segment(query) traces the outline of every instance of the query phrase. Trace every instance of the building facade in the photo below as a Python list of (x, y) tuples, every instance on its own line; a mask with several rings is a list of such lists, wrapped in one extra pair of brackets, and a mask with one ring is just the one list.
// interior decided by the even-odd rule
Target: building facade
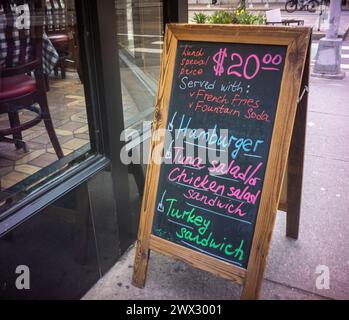
[[(165, 26), (166, 22), (186, 22), (188, 18), (188, 1), (136, 0), (61, 0), (31, 1), (41, 5), (31, 10), (21, 6), (27, 2), (13, 0), (9, 7), (7, 2), (0, 1), (0, 15), (13, 14), (16, 20), (26, 22), (26, 14), (30, 12), (30, 26), (24, 34), (36, 26), (42, 26), (43, 66), (33, 71), (35, 76), (23, 75), (26, 84), (36, 82), (36, 86), (44, 85), (34, 105), (30, 102), (17, 107), (14, 102), (24, 90), (32, 90), (27, 86), (16, 87), (16, 95), (5, 86), (8, 80), (4, 78), (9, 57), (14, 57), (12, 50), (15, 34), (22, 34), (21, 24), (9, 26), (19, 29), (6, 39), (1, 63), (0, 124), (0, 299), (7, 299), (79, 299), (101, 277), (108, 271), (135, 240), (138, 223), (139, 208), (144, 182), (144, 168), (139, 164), (127, 165), (121, 161), (120, 152), (128, 146), (120, 137), (124, 130), (137, 129), (140, 134), (139, 145), (147, 141), (154, 105)], [(19, 58), (12, 63), (20, 67), (23, 55), (19, 54)], [(45, 113), (36, 123), (31, 121), (35, 115)], [(47, 88), (37, 75), (45, 74)], [(10, 98), (13, 107), (5, 109)], [(148, 119), (148, 127), (142, 125)], [(30, 128), (22, 127), (25, 122)]]

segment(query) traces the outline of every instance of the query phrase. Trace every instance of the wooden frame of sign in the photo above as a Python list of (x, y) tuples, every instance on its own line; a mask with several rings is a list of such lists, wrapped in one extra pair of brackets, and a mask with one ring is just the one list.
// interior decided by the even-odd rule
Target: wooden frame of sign
[[(153, 159), (148, 166), (145, 184), (136, 249), (133, 279), (132, 283), (138, 287), (144, 287), (146, 278), (149, 254), (151, 250), (179, 259), (197, 268), (201, 269), (243, 285), (242, 299), (257, 299), (261, 288), (276, 214), (278, 208), (291, 142), (296, 115), (298, 100), (311, 32), (310, 28), (296, 27), (285, 27), (222, 25), (168, 24), (166, 30), (160, 72), (160, 77), (153, 124), (153, 131), (149, 156)], [(177, 48), (178, 40), (191, 41), (272, 45), (280, 45), (287, 46), (286, 55), (275, 119), (260, 201), (247, 268), (242, 268), (213, 257), (166, 240), (151, 233), (156, 205), (156, 195), (159, 181), (164, 137), (154, 134), (159, 129), (165, 129), (167, 123), (168, 113)], [(297, 236), (298, 230), (292, 232)]]

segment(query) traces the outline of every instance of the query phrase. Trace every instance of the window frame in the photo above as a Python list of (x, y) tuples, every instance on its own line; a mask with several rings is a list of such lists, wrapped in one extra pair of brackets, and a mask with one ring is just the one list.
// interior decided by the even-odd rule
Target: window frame
[[(100, 30), (115, 29), (115, 38), (117, 32), (114, 0), (75, 0), (76, 16), (79, 38), (81, 57), (81, 65), (84, 76), (85, 97), (91, 148), (89, 152), (94, 152), (81, 161), (72, 160), (71, 167), (63, 168), (44, 182), (40, 189), (24, 197), (0, 214), (0, 237), (4, 235), (60, 198), (100, 172), (110, 167), (113, 181), (113, 190), (120, 232), (125, 232), (131, 239), (135, 236), (132, 231), (132, 219), (129, 208), (128, 168), (120, 162), (120, 152), (126, 143), (120, 140), (120, 135), (124, 128), (124, 123), (119, 62), (119, 57), (117, 41), (112, 41), (112, 32), (100, 32)], [(163, 17), (164, 25), (169, 22), (188, 22), (188, 0), (170, 1), (163, 1)], [(138, 143), (141, 144), (150, 138), (150, 127), (142, 136)]]
[(39, 189), (22, 198), (0, 214), (0, 236), (5, 234), (64, 195), (103, 170), (110, 167), (113, 179), (114, 195), (117, 211), (122, 213), (119, 217), (119, 223), (124, 226), (130, 223), (128, 212), (129, 200), (127, 174), (127, 167), (120, 162), (120, 151), (123, 146), (120, 135), (124, 128), (120, 78), (118, 61), (117, 42), (112, 40), (112, 33), (101, 32), (99, 31), (114, 27), (116, 39), (116, 24), (113, 0), (102, 1), (92, 0), (76, 0), (75, 4), (81, 56), (81, 66), (84, 77), (85, 98), (91, 149), (81, 156), (86, 158), (79, 162), (75, 158), (71, 161), (69, 166), (58, 170), (56, 174), (47, 178)]

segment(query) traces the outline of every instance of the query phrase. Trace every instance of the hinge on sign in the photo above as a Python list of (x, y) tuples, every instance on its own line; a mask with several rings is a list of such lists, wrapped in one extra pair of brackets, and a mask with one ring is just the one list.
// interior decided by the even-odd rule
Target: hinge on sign
[(305, 85), (300, 96), (299, 96), (297, 100), (297, 104), (301, 101), (306, 91), (308, 94), (309, 90), (309, 87), (306, 85)]

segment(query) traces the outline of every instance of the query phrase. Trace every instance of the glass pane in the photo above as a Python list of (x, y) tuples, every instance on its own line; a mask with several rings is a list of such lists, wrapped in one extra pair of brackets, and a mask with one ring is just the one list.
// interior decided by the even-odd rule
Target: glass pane
[(157, 0), (117, 0), (116, 5), (120, 66), (125, 127), (136, 126), (146, 119), (151, 119), (154, 108), (154, 104), (159, 74), (160, 58), (163, 41), (163, 1)]
[(90, 150), (90, 140), (87, 119), (83, 80), (81, 73), (79, 46), (74, 3), (74, 0), (46, 0), (43, 8), (33, 7), (34, 1), (7, 1), (0, 9), (0, 173), (0, 213), (10, 205), (14, 196), (22, 197), (35, 190), (34, 186), (38, 185), (70, 163), (74, 159)]
[[(62, 197), (5, 235), (0, 237), (0, 299), (80, 299), (102, 275), (106, 273), (119, 257), (119, 236), (113, 187), (110, 166)], [(30, 277), (30, 290), (17, 290), (16, 285), (16, 269), (20, 264), (29, 267)]]

